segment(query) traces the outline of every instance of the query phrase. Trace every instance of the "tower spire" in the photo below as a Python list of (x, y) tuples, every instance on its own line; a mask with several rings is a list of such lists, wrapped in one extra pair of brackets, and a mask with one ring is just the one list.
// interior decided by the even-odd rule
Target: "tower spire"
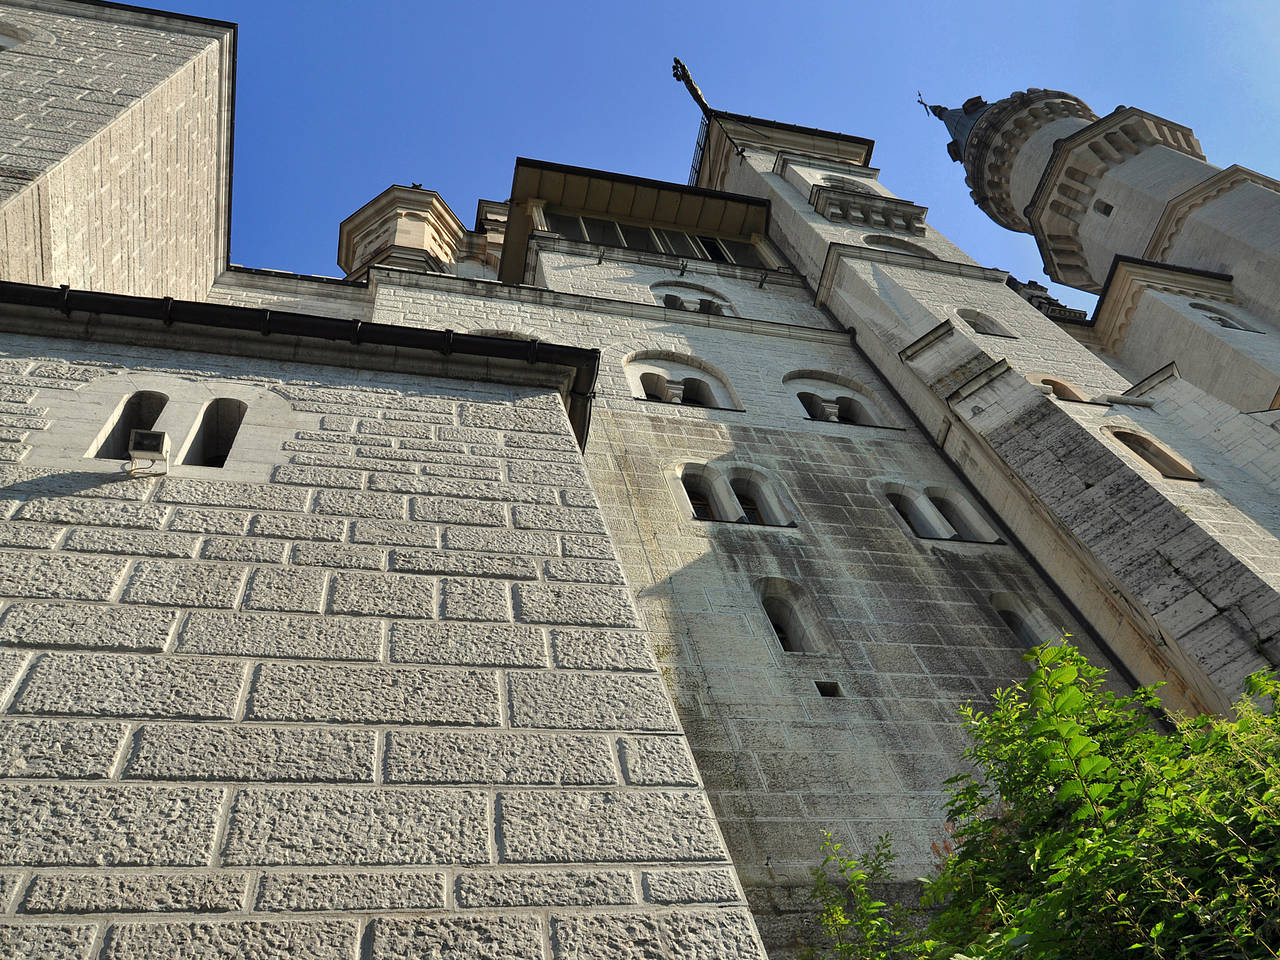
[(918, 95), (918, 100), (931, 114), (943, 122), (952, 138), (947, 147), (949, 156), (955, 161), (960, 162), (963, 158), (965, 145), (969, 135), (981, 115), (990, 105), (980, 96), (971, 97), (959, 108), (949, 108), (936, 104), (926, 104), (922, 95)]

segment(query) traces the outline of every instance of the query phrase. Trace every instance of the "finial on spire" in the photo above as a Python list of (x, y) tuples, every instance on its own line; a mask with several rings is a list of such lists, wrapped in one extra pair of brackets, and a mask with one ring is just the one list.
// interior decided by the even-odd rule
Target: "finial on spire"
[(710, 116), (711, 109), (697, 84), (693, 80), (688, 68), (677, 56), (673, 61), (672, 72), (673, 78), (683, 83), (705, 116)]
[(979, 117), (989, 106), (981, 96), (970, 97), (960, 108), (948, 108), (938, 104), (931, 105), (924, 102), (923, 95), (919, 93), (917, 102), (921, 103), (929, 113), (943, 122), (953, 139), (948, 145), (948, 153), (954, 161), (961, 161), (968, 136)]

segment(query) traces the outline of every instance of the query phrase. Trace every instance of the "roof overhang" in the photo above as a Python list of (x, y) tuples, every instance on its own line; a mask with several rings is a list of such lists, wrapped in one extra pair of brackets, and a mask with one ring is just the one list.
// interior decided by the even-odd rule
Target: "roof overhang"
[(538, 206), (549, 206), (607, 219), (630, 220), (688, 231), (748, 239), (766, 233), (769, 211), (768, 200), (544, 161), (518, 158), (514, 171), (499, 279), (507, 283), (520, 283), (524, 278), (529, 235), (535, 226), (532, 210)]
[(703, 187), (714, 187), (724, 183), (730, 157), (737, 147), (747, 144), (756, 145), (775, 151), (787, 151), (864, 167), (869, 167), (875, 140), (853, 135), (773, 121), (722, 111), (711, 111), (704, 122), (708, 128), (705, 142), (696, 158), (692, 181)]

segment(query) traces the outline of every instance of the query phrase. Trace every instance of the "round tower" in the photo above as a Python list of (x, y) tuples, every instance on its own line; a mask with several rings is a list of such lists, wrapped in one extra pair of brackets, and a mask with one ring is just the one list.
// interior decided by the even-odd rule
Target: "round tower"
[(1170, 232), (1185, 227), (1172, 222), (1183, 196), (1223, 172), (1207, 162), (1191, 129), (1135, 108), (1122, 106), (1100, 118), (1075, 95), (1031, 88), (989, 105), (974, 97), (959, 110), (930, 107), (951, 131), (950, 156), (963, 162), (974, 201), (1003, 227), (1035, 235), (1048, 275), (1056, 281), (1092, 292), (1101, 292), (1116, 255), (1170, 262), (1205, 270), (1234, 272), (1202, 243), (1191, 261), (1170, 258), (1176, 247)]

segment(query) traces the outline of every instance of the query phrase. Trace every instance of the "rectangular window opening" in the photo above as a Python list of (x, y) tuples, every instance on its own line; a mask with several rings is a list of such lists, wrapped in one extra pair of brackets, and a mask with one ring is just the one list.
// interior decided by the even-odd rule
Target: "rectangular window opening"
[(814, 681), (815, 685), (820, 696), (830, 698), (838, 698), (843, 697), (843, 693), (839, 683), (835, 681)]

